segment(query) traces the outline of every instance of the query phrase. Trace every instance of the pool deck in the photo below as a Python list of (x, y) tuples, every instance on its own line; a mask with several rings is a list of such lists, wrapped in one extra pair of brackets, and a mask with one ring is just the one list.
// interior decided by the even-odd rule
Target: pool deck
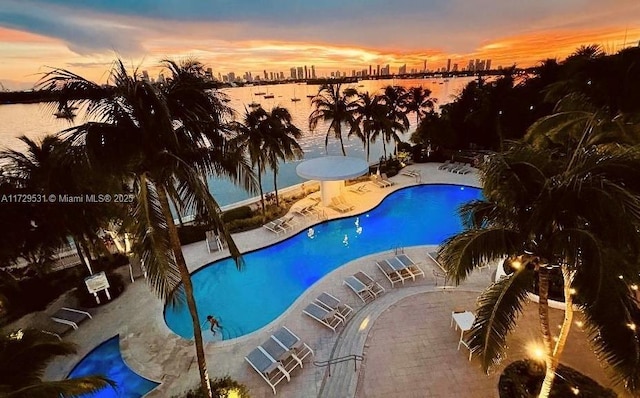
[[(468, 361), (468, 351), (463, 347), (457, 352), (459, 333), (450, 328), (451, 312), (458, 308), (474, 310), (476, 297), (490, 282), (491, 270), (476, 271), (458, 287), (442, 288), (442, 281), (436, 286), (432, 271), (437, 267), (425, 254), (436, 246), (407, 247), (405, 252), (423, 268), (426, 277), (393, 288), (375, 266), (375, 260), (393, 256), (393, 251), (381, 252), (352, 261), (328, 274), (309, 289), (281, 316), (260, 330), (230, 341), (208, 342), (205, 347), (210, 377), (230, 376), (248, 386), (253, 397), (272, 397), (274, 392), (243, 358), (280, 326), (286, 325), (314, 350), (315, 356), (293, 372), (290, 382), (282, 382), (276, 387), (279, 397), (383, 397), (400, 395), (407, 397), (497, 397), (497, 381), (503, 365), (486, 375), (481, 371), (478, 358)], [(123, 358), (133, 370), (145, 377), (163, 383), (147, 397), (170, 397), (198, 385), (198, 372), (193, 343), (176, 336), (164, 323), (162, 302), (155, 297), (143, 278), (129, 284), (121, 296), (113, 302), (91, 311), (94, 317), (64, 339), (78, 344), (78, 354), (55, 361), (46, 371), (46, 377), (63, 378), (80, 359), (100, 343), (116, 334), (120, 335)], [(303, 314), (302, 309), (323, 291), (327, 291), (354, 308), (355, 315), (335, 333)], [(562, 361), (606, 385), (610, 384), (579, 328), (574, 326)], [(374, 207), (391, 191), (418, 183), (415, 178), (398, 175), (390, 179), (396, 184), (389, 188), (378, 188), (369, 183), (370, 192), (357, 194), (345, 189), (344, 198), (357, 207), (349, 213), (341, 214), (326, 208), (323, 216), (329, 219), (360, 213)], [(539, 335), (535, 304), (527, 304), (517, 330), (508, 341), (507, 362), (524, 357), (524, 344)], [(308, 228), (319, 221), (311, 218), (303, 219), (297, 216), (300, 222), (294, 231), (278, 236), (262, 228), (233, 235), (234, 239), (243, 252), (266, 246)], [(387, 293), (365, 306), (343, 283), (343, 278), (363, 269), (385, 287)], [(421, 183), (447, 183), (479, 186), (477, 174), (460, 175), (438, 170), (438, 163), (414, 164), (408, 168), (421, 170)], [(205, 241), (183, 246), (189, 269), (195, 270), (226, 255), (227, 252), (208, 254)], [(357, 372), (352, 361), (332, 366), (330, 378), (326, 367), (317, 367), (312, 363), (352, 354), (365, 354), (364, 362), (357, 364)], [(12, 328), (36, 325), (47, 315), (37, 312), (13, 324)], [(561, 311), (551, 310), (552, 319), (559, 324), (562, 318)], [(69, 302), (69, 298), (63, 297), (53, 307)]]

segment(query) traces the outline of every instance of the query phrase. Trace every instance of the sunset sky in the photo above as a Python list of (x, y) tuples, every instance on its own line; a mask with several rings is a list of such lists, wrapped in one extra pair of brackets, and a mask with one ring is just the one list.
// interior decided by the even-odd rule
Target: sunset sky
[(408, 69), (421, 68), (425, 58), (430, 69), (446, 65), (447, 57), (464, 67), (470, 58), (492, 59), (492, 66), (505, 65), (530, 66), (546, 58), (564, 58), (582, 44), (600, 44), (609, 53), (618, 51), (624, 45), (637, 45), (640, 40), (640, 2), (636, 0), (614, 0), (610, 2), (586, 0), (446, 0), (163, 0), (0, 0), (0, 45), (3, 51), (0, 66), (0, 82), (10, 89), (30, 88), (47, 66), (63, 67), (101, 83), (106, 81), (108, 68), (115, 57), (122, 57), (127, 64), (149, 70), (152, 76), (157, 75), (156, 65), (161, 58), (197, 57), (217, 74), (271, 71), (288, 73), (291, 66), (314, 65), (321, 75), (337, 69), (348, 71), (367, 68), (369, 64), (391, 65), (392, 73), (405, 62)]

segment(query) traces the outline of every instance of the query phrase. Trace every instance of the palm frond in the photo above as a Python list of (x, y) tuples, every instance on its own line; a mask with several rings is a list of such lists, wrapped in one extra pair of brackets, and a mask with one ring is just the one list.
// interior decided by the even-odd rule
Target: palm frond
[(4, 397), (11, 398), (49, 398), (53, 397), (68, 398), (80, 398), (89, 394), (96, 393), (108, 387), (116, 389), (116, 383), (102, 376), (92, 376), (56, 381), (48, 381), (39, 383), (36, 385), (24, 387), (18, 390), (9, 393)]
[(155, 185), (143, 174), (133, 187), (136, 194), (136, 201), (132, 216), (138, 221), (134, 226), (133, 233), (136, 238), (136, 242), (133, 249), (141, 260), (148, 274), (147, 282), (161, 299), (172, 302), (177, 298), (173, 296), (181, 280), (175, 262), (169, 241), (167, 224), (162, 212)]
[(495, 282), (482, 292), (477, 301), (476, 318), (470, 333), (468, 343), (472, 351), (479, 351), (483, 368), (486, 373), (492, 365), (496, 365), (501, 361), (506, 345), (506, 338), (516, 325), (517, 317), (523, 312), (523, 304), (526, 300), (528, 291), (532, 288), (534, 277), (534, 271), (524, 268)]
[(522, 242), (520, 234), (514, 231), (495, 227), (488, 227), (483, 229), (466, 230), (445, 240), (438, 253), (438, 257), (449, 276), (458, 284), (463, 280), (478, 266), (518, 253), (522, 246)]

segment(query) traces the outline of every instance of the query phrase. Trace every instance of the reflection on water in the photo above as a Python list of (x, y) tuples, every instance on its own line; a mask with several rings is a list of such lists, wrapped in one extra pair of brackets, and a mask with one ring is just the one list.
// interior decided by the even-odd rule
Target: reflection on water
[[(299, 142), (304, 151), (306, 160), (325, 155), (324, 141), (328, 125), (319, 123), (315, 131), (311, 132), (308, 126), (308, 117), (311, 112), (310, 100), (307, 96), (317, 94), (318, 85), (292, 84), (228, 88), (222, 90), (230, 99), (229, 105), (240, 114), (253, 101), (260, 103), (262, 107), (268, 110), (278, 105), (289, 109), (295, 125), (304, 132)], [(23, 135), (36, 139), (48, 133), (53, 133), (87, 121), (83, 108), (78, 110), (78, 116), (73, 120), (60, 119), (53, 115), (56, 109), (43, 104), (15, 104), (0, 106), (0, 148), (22, 149), (26, 147), (16, 138)], [(447, 81), (442, 79), (368, 80), (344, 86), (357, 88), (360, 92), (378, 93), (380, 89), (388, 85), (398, 85), (406, 87), (419, 86), (432, 90), (432, 97), (438, 98), (438, 105), (447, 103), (473, 78), (452, 78)], [(249, 194), (225, 180), (211, 179), (211, 188), (215, 197), (221, 205), (232, 203), (248, 198)], [(304, 182), (294, 171), (298, 161), (281, 165), (278, 176), (278, 187), (284, 187)], [(365, 159), (365, 155), (362, 142), (356, 139), (348, 139), (344, 131), (344, 144), (348, 155)], [(370, 162), (375, 162), (382, 154), (382, 144), (380, 140), (371, 146)], [(329, 155), (341, 155), (340, 146), (337, 140), (330, 138), (328, 149)], [(267, 192), (273, 189), (273, 177), (269, 171), (262, 180)], [(401, 137), (407, 141), (415, 128), (415, 115), (409, 114), (410, 130)], [(273, 95), (272, 99), (254, 93), (263, 91)], [(290, 101), (294, 96), (301, 101)]]

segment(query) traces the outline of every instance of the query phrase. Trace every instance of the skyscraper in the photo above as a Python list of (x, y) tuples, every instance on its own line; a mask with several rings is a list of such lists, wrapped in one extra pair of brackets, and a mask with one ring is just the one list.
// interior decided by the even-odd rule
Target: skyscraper
[(449, 72), (451, 71), (451, 59), (449, 59), (448, 58), (447, 63), (446, 71)]
[(456, 63), (454, 63), (453, 68), (453, 72), (457, 72), (458, 70), (458, 64)]
[(380, 65), (377, 65), (377, 70), (376, 75), (379, 76), (380, 74)]
[(303, 67), (297, 67), (297, 78), (300, 79), (304, 79), (304, 71)]
[(405, 64), (401, 66), (400, 65), (398, 72), (398, 74), (406, 74), (406, 64)]
[(296, 79), (296, 69), (297, 68), (293, 67), (291, 68), (290, 69), (290, 76), (292, 79)]
[(308, 70), (306, 64), (304, 67), (304, 79), (308, 79), (309, 78), (308, 74)]
[(266, 81), (268, 78), (268, 74), (266, 70), (263, 70), (264, 78)]
[(313, 64), (311, 67), (311, 78), (316, 79), (316, 77), (315, 68)]
[(485, 66), (485, 70), (491, 70), (491, 59), (487, 59), (486, 62)]

